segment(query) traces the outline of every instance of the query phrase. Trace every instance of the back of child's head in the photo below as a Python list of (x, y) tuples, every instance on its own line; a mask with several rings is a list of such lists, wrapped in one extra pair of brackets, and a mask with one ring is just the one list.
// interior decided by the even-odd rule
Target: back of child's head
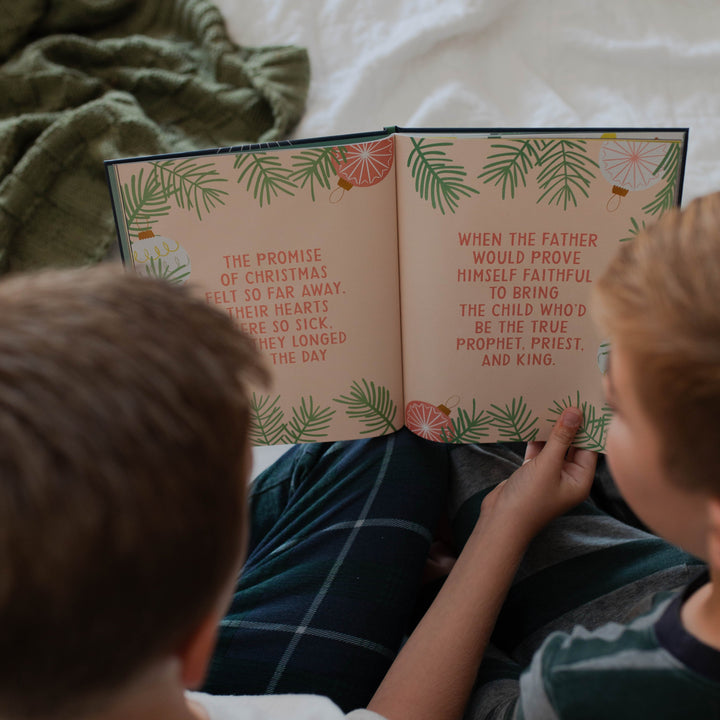
[(245, 483), (248, 467), (249, 382), (268, 380), (252, 342), (224, 315), (182, 289), (161, 281), (144, 279), (112, 268), (49, 272), (0, 280), (0, 703), (0, 717), (73, 716), (116, 691), (155, 661), (174, 652), (216, 605), (240, 559), (245, 505)]
[(659, 221), (622, 246), (596, 286), (596, 309), (599, 322), (610, 338), (622, 346), (631, 359), (633, 377), (639, 398), (648, 416), (658, 429), (663, 462), (671, 478), (687, 487), (700, 489), (720, 495), (720, 333), (720, 192), (693, 200), (683, 211), (676, 209), (666, 212)]

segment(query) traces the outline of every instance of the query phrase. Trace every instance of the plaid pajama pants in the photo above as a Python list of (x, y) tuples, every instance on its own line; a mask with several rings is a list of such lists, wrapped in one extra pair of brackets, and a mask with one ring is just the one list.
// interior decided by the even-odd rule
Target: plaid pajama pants
[(251, 529), (249, 553), (230, 608), (220, 627), (218, 642), (204, 690), (216, 694), (313, 693), (328, 696), (346, 711), (366, 705), (392, 662), (412, 622), (423, 569), (435, 526), (445, 505), (449, 468), (448, 447), (429, 443), (403, 430), (386, 437), (352, 442), (300, 445), (290, 450), (255, 480), (251, 489)]
[[(483, 497), (521, 464), (524, 445), (479, 445), (454, 448), (428, 443), (403, 430), (387, 437), (355, 442), (296, 446), (256, 479), (251, 492), (251, 532), (249, 556), (222, 627), (204, 691), (220, 694), (314, 693), (328, 696), (346, 711), (365, 706), (389, 667), (416, 617), (422, 572), (434, 529), (447, 506), (457, 547), (461, 548), (476, 523)], [(552, 523), (532, 542), (500, 615), (467, 717), (494, 717), (499, 708), (516, 699), (518, 676), (544, 638), (553, 630), (570, 630), (577, 622), (591, 629), (611, 620), (626, 622), (644, 609), (653, 593), (682, 585), (703, 570), (698, 561), (645, 530), (617, 494), (602, 462), (590, 499)]]

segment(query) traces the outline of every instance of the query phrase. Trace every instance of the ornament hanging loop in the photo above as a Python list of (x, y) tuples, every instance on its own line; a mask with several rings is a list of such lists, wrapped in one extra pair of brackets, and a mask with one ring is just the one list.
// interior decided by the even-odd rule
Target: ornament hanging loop
[(456, 407), (459, 403), (460, 399), (459, 395), (453, 395), (446, 400), (445, 403), (440, 403), (437, 407), (444, 415), (449, 415), (452, 409)]
[(612, 188), (612, 194), (608, 200), (605, 208), (610, 212), (615, 212), (620, 206), (622, 198), (628, 194), (628, 189), (615, 185)]
[(344, 178), (340, 177), (337, 183), (337, 187), (331, 192), (330, 197), (330, 203), (336, 204), (340, 202), (346, 191), (348, 191), (353, 187), (352, 183), (351, 183)]

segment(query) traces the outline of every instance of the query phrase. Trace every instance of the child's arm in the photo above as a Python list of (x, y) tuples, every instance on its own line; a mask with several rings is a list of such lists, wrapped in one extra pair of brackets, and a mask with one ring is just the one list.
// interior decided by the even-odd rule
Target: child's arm
[(473, 531), (440, 593), (401, 651), (368, 706), (372, 710), (391, 720), (448, 720), (461, 717), (475, 680), (478, 668), (498, 615), (519, 563), (531, 539), (546, 524), (587, 497), (592, 483), (597, 455), (591, 451), (568, 449), (582, 421), (579, 410), (569, 409), (564, 412), (543, 448), (533, 442), (528, 447), (525, 464), (484, 499), (480, 516)]

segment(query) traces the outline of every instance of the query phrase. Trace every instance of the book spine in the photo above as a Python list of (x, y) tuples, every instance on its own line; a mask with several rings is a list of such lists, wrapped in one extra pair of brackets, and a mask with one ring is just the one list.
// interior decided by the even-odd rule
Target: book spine
[(110, 193), (114, 219), (117, 233), (120, 253), (122, 262), (125, 267), (131, 266), (131, 259), (130, 240), (124, 218), (123, 213), (123, 202), (117, 174), (115, 166), (105, 162), (105, 168), (108, 185)]

